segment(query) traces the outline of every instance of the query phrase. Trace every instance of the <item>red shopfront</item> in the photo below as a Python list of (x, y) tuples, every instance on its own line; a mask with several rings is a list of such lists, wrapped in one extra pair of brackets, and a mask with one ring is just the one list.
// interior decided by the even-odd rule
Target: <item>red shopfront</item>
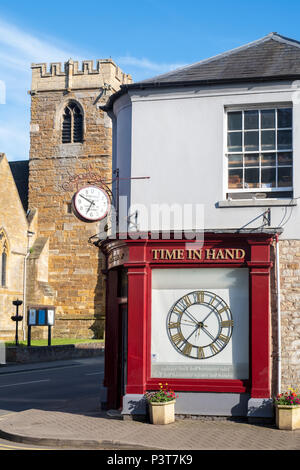
[(145, 410), (143, 395), (146, 391), (158, 389), (161, 382), (167, 382), (177, 393), (176, 413), (185, 414), (246, 415), (251, 407), (261, 409), (271, 396), (270, 337), (270, 272), (271, 268), (270, 249), (275, 234), (265, 233), (206, 233), (203, 247), (195, 241), (168, 239), (134, 239), (108, 241), (103, 244), (103, 250), (107, 257), (107, 296), (105, 374), (104, 384), (107, 389), (107, 407), (112, 408), (122, 408), (124, 414), (143, 414)]

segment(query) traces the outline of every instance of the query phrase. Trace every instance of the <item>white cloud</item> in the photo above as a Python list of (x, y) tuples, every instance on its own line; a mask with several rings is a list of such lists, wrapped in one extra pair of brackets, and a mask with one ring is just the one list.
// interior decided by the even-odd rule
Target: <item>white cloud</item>
[[(30, 63), (53, 62), (64, 62), (71, 57), (76, 60), (81, 60), (77, 49), (75, 54), (67, 44), (59, 45), (54, 38), (42, 38), (21, 29), (0, 19), (0, 82), (4, 82), (6, 90), (6, 104), (0, 104), (0, 152), (6, 152), (8, 160), (23, 160), (29, 157), (29, 134), (30, 98), (27, 93), (30, 88), (31, 74)], [(114, 57), (115, 62), (122, 67), (123, 71), (132, 75), (134, 81), (141, 80), (173, 70), (183, 65), (176, 63), (162, 63), (154, 62), (146, 58), (137, 58), (129, 55)], [(92, 58), (95, 54), (88, 54), (84, 57)], [(103, 57), (100, 50), (99, 55)]]
[(174, 63), (157, 63), (144, 58), (139, 59), (128, 55), (129, 56), (123, 56), (116, 59), (117, 65), (132, 66), (137, 67), (146, 71), (150, 71), (156, 73), (163, 73), (181, 67), (186, 64)]
[[(77, 55), (72, 53), (68, 48), (54, 46), (54, 40), (49, 39), (49, 41), (43, 40), (18, 28), (14, 25), (0, 20), (0, 84), (4, 82), (6, 90), (5, 103), (0, 105), (0, 152), (5, 152), (7, 156), (8, 160), (20, 160), (27, 159), (29, 155), (29, 133), (30, 99), (27, 93), (30, 88), (31, 72), (30, 66), (32, 62), (52, 62), (65, 61), (72, 57), (77, 60)], [(3, 98), (3, 85), (0, 94), (0, 99)]]
[(71, 56), (71, 52), (54, 46), (49, 43), (39, 39), (32, 35), (22, 31), (13, 25), (4, 22), (0, 20), (0, 46), (3, 52), (3, 46), (7, 47), (13, 51), (13, 57), (10, 53), (9, 56), (13, 62), (21, 67), (26, 63), (28, 59), (31, 61), (39, 61), (43, 62), (67, 60)]

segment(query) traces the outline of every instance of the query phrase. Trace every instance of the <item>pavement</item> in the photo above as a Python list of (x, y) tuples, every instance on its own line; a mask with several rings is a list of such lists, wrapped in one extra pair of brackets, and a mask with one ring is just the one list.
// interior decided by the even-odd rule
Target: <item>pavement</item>
[[(175, 423), (164, 425), (153, 425), (148, 422), (129, 420), (123, 420), (119, 413), (112, 413), (101, 410), (99, 406), (91, 406), (90, 400), (78, 402), (74, 400), (73, 406), (64, 407), (60, 409), (27, 409), (23, 411), (11, 412), (0, 417), (0, 438), (28, 445), (39, 446), (50, 446), (54, 448), (102, 449), (107, 448), (119, 449), (184, 450), (300, 450), (300, 430), (292, 431), (277, 430), (274, 424), (251, 424), (243, 420), (231, 420), (223, 418), (176, 419)], [(0, 374), (14, 373), (18, 369), (11, 369), (20, 365), (1, 368)], [(43, 364), (30, 366), (35, 370)], [(30, 365), (20, 367), (29, 371)]]
[(300, 450), (300, 430), (292, 431), (281, 431), (270, 425), (257, 425), (226, 420), (179, 419), (168, 425), (154, 425), (144, 422), (123, 420), (109, 417), (103, 413), (94, 413), (90, 416), (63, 412), (32, 409), (17, 413), (12, 413), (0, 419), (0, 436), (6, 439), (27, 444), (70, 448), (94, 448), (106, 446), (129, 449), (186, 450)]

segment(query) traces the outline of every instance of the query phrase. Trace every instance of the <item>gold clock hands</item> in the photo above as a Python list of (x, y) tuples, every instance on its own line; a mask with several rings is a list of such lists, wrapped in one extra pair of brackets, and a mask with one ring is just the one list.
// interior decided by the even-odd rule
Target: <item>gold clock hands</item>
[(181, 322), (181, 325), (188, 326), (194, 326), (195, 324), (194, 320), (192, 323), (192, 321), (188, 322), (189, 321), (185, 320)]
[(198, 321), (185, 319), (183, 321), (187, 323), (189, 323), (193, 324), (198, 323)]
[(198, 321), (194, 318), (192, 314), (189, 313), (191, 312), (188, 312), (187, 308), (184, 312), (188, 317), (189, 315), (189, 319), (190, 317), (192, 321), (194, 321), (195, 324), (198, 324)]

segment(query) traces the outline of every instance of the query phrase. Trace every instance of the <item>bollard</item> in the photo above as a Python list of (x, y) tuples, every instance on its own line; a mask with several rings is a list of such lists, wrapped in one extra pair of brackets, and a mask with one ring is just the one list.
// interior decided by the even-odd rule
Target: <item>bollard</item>
[(12, 301), (13, 305), (17, 306), (16, 307), (16, 315), (12, 316), (11, 319), (16, 322), (16, 333), (15, 338), (16, 346), (18, 346), (18, 322), (23, 320), (23, 316), (19, 316), (18, 311), (20, 304), (21, 306), (23, 302), (21, 300), (17, 299), (17, 300)]

